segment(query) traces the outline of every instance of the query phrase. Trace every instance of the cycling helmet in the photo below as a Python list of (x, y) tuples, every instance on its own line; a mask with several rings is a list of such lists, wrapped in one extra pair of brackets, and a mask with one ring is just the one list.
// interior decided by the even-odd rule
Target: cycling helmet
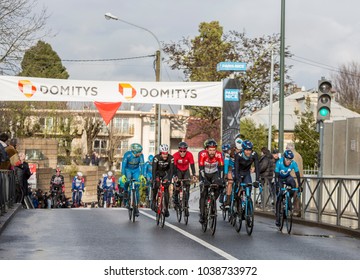
[(223, 145), (222, 146), (222, 151), (225, 152), (229, 151), (231, 148), (230, 144), (225, 144)]
[(166, 144), (161, 144), (159, 147), (160, 154), (161, 153), (168, 153), (169, 151), (169, 146)]
[(83, 176), (82, 172), (77, 172), (77, 175), (78, 177), (82, 177)]
[(236, 149), (241, 150), (242, 149), (242, 145), (243, 141), (241, 138), (236, 138), (235, 141), (235, 145)]
[(294, 157), (294, 155), (292, 151), (290, 150), (285, 150), (284, 155), (283, 153), (284, 158), (292, 160)]
[(207, 146), (207, 143), (210, 141), (214, 141), (214, 139), (210, 138), (208, 140), (207, 138), (204, 142), (204, 148), (208, 147)]
[(248, 140), (246, 140), (242, 142), (242, 149), (245, 150), (252, 150), (253, 148), (253, 143), (250, 141)]
[(154, 156), (153, 155), (149, 155), (148, 157), (148, 161), (151, 162), (153, 161)]
[(110, 177), (113, 175), (112, 171), (108, 171), (107, 175)]
[(141, 145), (137, 143), (132, 143), (134, 144), (131, 144), (130, 148), (133, 153), (136, 154), (141, 153), (143, 149)]
[(213, 147), (217, 147), (217, 144), (215, 140), (211, 139), (212, 140), (207, 141), (206, 146), (206, 148)]
[(185, 142), (180, 142), (179, 145), (179, 149), (187, 149), (188, 148), (188, 144)]

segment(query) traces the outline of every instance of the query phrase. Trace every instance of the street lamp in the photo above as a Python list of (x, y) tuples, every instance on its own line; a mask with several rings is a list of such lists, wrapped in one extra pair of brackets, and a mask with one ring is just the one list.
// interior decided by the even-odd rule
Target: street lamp
[[(104, 15), (107, 20), (116, 20), (146, 31), (151, 34), (156, 41), (158, 45), (158, 50), (156, 53), (156, 68), (155, 72), (156, 76), (156, 81), (159, 82), (160, 80), (160, 75), (161, 53), (161, 46), (160, 42), (157, 37), (153, 32), (148, 29), (121, 19), (118, 17), (108, 12)], [(155, 144), (155, 152), (161, 141), (161, 105), (159, 104), (155, 104), (155, 116), (157, 116), (157, 120), (155, 128), (156, 139)]]

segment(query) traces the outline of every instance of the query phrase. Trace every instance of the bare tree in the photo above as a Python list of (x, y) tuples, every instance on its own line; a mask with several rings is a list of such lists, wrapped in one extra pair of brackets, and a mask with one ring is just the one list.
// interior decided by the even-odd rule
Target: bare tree
[(339, 93), (337, 97), (339, 104), (355, 112), (360, 113), (360, 64), (354, 61), (346, 65), (341, 65), (339, 73), (332, 76), (333, 84), (335, 89)]
[(35, 12), (38, 4), (38, 0), (0, 0), (0, 74), (14, 74), (19, 72), (19, 66), (21, 58), (27, 49), (35, 44), (39, 40), (45, 37), (50, 32), (45, 30), (45, 24), (48, 17), (46, 8), (42, 8), (39, 12)]

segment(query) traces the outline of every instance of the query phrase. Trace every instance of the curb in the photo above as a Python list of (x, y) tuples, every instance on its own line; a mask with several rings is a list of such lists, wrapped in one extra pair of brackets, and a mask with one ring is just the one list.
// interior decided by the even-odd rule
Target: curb
[(6, 213), (0, 216), (0, 235), (2, 232), (10, 221), (17, 211), (22, 208), (22, 204), (20, 203), (15, 203), (12, 207), (8, 209)]
[[(315, 221), (305, 220), (301, 218), (295, 217), (293, 217), (293, 222), (297, 224), (301, 224), (303, 225), (316, 227), (334, 231), (337, 232), (346, 234), (356, 238), (360, 238), (360, 230), (357, 230), (331, 224), (321, 223), (319, 223)], [(273, 218), (275, 222), (275, 214), (272, 212), (266, 212), (259, 210), (255, 210), (255, 214), (261, 216), (271, 218)]]

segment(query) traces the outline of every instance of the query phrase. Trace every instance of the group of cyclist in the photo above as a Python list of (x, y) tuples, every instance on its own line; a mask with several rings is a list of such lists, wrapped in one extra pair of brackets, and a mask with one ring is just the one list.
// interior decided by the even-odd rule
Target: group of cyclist
[[(110, 207), (114, 198), (114, 193), (122, 193), (125, 207), (129, 207), (128, 198), (130, 182), (136, 181), (136, 205), (139, 206), (140, 200), (139, 187), (141, 183), (145, 186), (146, 196), (151, 201), (150, 208), (155, 211), (155, 200), (161, 182), (164, 186), (165, 204), (165, 216), (169, 217), (169, 202), (170, 198), (169, 187), (173, 184), (173, 195), (172, 199), (175, 206), (179, 204), (178, 197), (181, 180), (189, 194), (190, 184), (197, 180), (194, 156), (189, 150), (186, 142), (179, 142), (178, 151), (171, 155), (167, 144), (160, 144), (158, 154), (149, 156), (147, 161), (145, 162), (141, 144), (133, 143), (123, 157), (121, 175), (117, 183), (112, 171), (107, 172), (99, 181), (98, 188), (102, 190), (105, 205)], [(207, 139), (204, 143), (204, 149), (198, 153), (198, 161), (200, 196), (199, 204), (200, 212), (199, 223), (204, 223), (204, 216), (205, 200), (208, 194), (209, 187), (214, 184), (218, 186), (215, 191), (215, 197), (219, 199), (222, 209), (229, 207), (233, 187), (251, 183), (255, 188), (259, 186), (260, 177), (259, 170), (259, 161), (257, 153), (253, 149), (253, 143), (248, 140), (242, 140), (238, 134), (233, 143), (222, 145), (222, 151), (218, 151), (218, 143), (213, 139)], [(276, 213), (276, 225), (279, 225), (280, 197), (283, 195), (280, 186), (284, 184), (295, 188), (296, 183), (290, 172), (294, 169), (296, 176), (297, 184), (301, 193), (301, 187), (299, 170), (292, 151), (287, 149), (276, 163), (274, 174), (275, 184), (277, 188)], [(82, 194), (85, 189), (83, 174), (79, 171), (72, 181), (73, 203), (80, 205)], [(51, 181), (51, 188), (56, 189), (60, 194), (64, 193), (64, 180), (58, 168)], [(255, 173), (255, 179), (252, 183), (251, 172)], [(137, 206), (135, 216), (139, 215)]]

